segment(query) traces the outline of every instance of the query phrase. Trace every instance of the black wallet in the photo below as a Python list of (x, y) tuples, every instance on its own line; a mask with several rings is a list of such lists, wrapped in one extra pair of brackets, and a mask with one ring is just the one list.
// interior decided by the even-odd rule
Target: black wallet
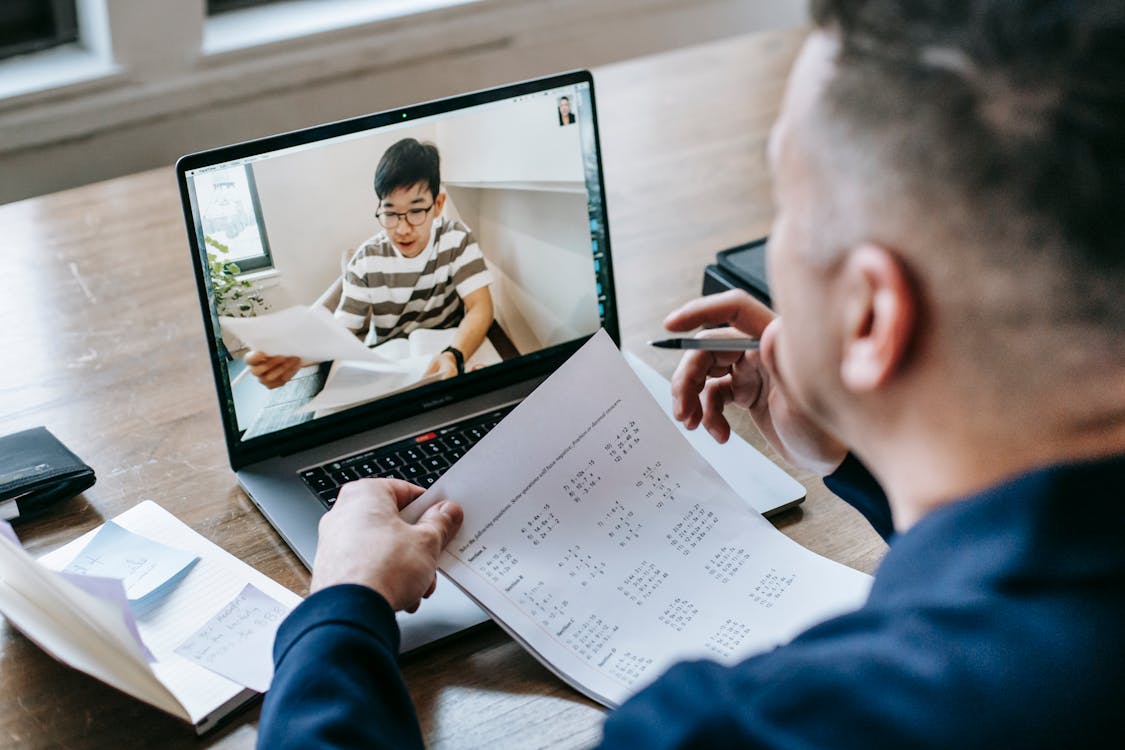
[(55, 503), (77, 495), (95, 483), (95, 471), (80, 459), (43, 426), (0, 437), (0, 520), (24, 519), (42, 513)]

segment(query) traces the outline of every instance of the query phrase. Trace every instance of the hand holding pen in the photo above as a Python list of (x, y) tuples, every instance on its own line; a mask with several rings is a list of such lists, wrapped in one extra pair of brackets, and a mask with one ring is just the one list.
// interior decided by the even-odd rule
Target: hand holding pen
[(744, 292), (734, 291), (693, 300), (667, 316), (664, 322), (666, 330), (684, 334), (702, 326), (717, 325), (728, 327), (702, 331), (695, 338), (678, 339), (662, 348), (680, 348), (685, 352), (672, 378), (673, 414), (690, 430), (702, 425), (720, 444), (728, 440), (732, 429), (724, 414), (724, 407), (731, 404), (747, 409), (764, 438), (789, 462), (824, 475), (834, 470), (844, 458), (848, 450), (793, 398), (777, 360), (777, 342), (782, 330), (781, 320), (768, 308)]

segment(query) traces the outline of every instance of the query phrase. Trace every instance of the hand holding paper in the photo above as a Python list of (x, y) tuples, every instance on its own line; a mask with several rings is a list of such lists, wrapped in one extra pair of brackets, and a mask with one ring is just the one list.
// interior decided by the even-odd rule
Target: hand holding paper
[(314, 592), (332, 585), (349, 583), (367, 586), (379, 592), (396, 611), (415, 611), (421, 599), (429, 597), (434, 591), (437, 562), (445, 544), (456, 532), (462, 520), (461, 510), (454, 502), (435, 507), (412, 524), (404, 523), (398, 515), (399, 510), (408, 505), (423, 492), (421, 488), (401, 480), (384, 479), (355, 482), (344, 487), (332, 511), (321, 520), (320, 533), (329, 543), (318, 545), (310, 590)]
[[(599, 332), (401, 514), (412, 521), (441, 499), (456, 499), (464, 508), (464, 523), (439, 560), (441, 570), (549, 668), (578, 689), (607, 706), (617, 705), (677, 660), (706, 657), (732, 662), (780, 644), (816, 622), (858, 606), (866, 596), (870, 577), (810, 553), (780, 533), (747, 504), (691, 446), (646, 391), (605, 332)], [(598, 373), (598, 388), (589, 388), (590, 372)]]
[(236, 336), (250, 348), (267, 354), (299, 358), (308, 362), (317, 362), (337, 360), (355, 360), (381, 364), (386, 372), (400, 372), (401, 368), (367, 347), (323, 307), (294, 306), (278, 312), (249, 318), (220, 317), (220, 323), (223, 328)]

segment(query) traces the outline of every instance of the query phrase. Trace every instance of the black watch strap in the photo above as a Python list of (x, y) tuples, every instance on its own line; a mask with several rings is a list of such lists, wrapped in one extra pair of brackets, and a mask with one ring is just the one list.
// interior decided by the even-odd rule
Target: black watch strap
[(444, 348), (443, 353), (448, 352), (454, 356), (458, 375), (464, 374), (464, 370), (465, 358), (463, 353), (458, 349), (452, 346)]

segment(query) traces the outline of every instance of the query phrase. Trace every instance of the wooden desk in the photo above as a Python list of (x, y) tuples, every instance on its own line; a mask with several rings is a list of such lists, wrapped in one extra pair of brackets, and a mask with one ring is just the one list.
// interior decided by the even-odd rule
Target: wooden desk
[[(226, 459), (173, 172), (165, 168), (0, 207), (3, 271), (0, 275), (3, 365), (0, 369), (0, 435), (43, 423), (97, 470), (98, 484), (48, 519), (17, 528), (32, 553), (45, 553), (144, 499), (155, 499), (208, 538), (299, 593), (307, 591), (308, 573), (239, 490)], [(677, 357), (645, 348), (666, 311), (699, 293), (702, 269), (718, 250), (766, 233), (773, 208), (763, 156), (767, 137), (801, 33), (752, 36), (608, 67), (596, 72), (609, 208), (624, 344), (668, 375)], [(568, 689), (494, 627), (408, 661), (404, 671), (432, 747), (583, 746), (598, 738), (602, 709)], [(197, 740), (189, 727), (59, 664), (3, 622), (0, 632), (0, 747), (252, 747), (259, 709), (251, 708), (212, 735)], [(810, 476), (800, 476), (810, 491), (804, 506), (775, 520), (785, 533), (824, 555), (864, 571), (872, 572), (885, 547), (861, 518)], [(747, 418), (738, 418), (737, 431), (764, 448)]]

